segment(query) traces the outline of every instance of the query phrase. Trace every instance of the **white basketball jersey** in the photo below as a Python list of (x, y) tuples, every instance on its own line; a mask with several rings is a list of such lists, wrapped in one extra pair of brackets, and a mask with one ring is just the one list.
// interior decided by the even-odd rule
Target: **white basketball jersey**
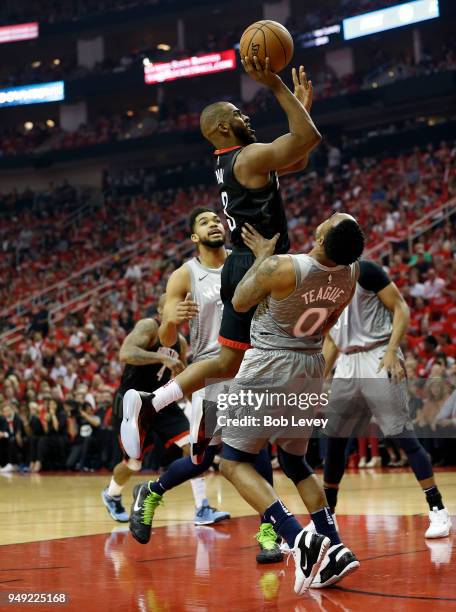
[(190, 320), (190, 343), (193, 354), (193, 361), (198, 361), (218, 355), (220, 348), (218, 339), (222, 316), (223, 306), (220, 295), (222, 266), (216, 269), (204, 267), (196, 257), (184, 264), (190, 272), (192, 300), (199, 305), (199, 313)]

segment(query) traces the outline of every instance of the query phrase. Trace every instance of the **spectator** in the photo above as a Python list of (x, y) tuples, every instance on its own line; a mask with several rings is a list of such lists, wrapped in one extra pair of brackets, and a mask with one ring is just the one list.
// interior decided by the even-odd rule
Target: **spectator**
[(441, 297), (446, 283), (444, 279), (438, 277), (434, 268), (430, 268), (427, 273), (427, 279), (424, 284), (423, 291), (423, 297), (430, 300)]
[(1, 429), (3, 432), (2, 438), (6, 441), (6, 447), (4, 447), (4, 453), (6, 450), (6, 465), (0, 469), (2, 473), (18, 471), (20, 465), (24, 463), (24, 431), (21, 419), (13, 405), (8, 403), (3, 405), (2, 411), (4, 420)]
[(64, 465), (67, 446), (68, 448), (67, 419), (65, 413), (61, 405), (55, 399), (47, 399), (46, 404), (43, 421), (44, 435), (39, 439), (37, 449), (37, 459), (35, 462), (35, 472), (40, 472), (44, 465), (57, 469), (61, 469)]
[(89, 453), (99, 450), (99, 459), (101, 462), (101, 454), (99, 430), (102, 422), (100, 416), (96, 415), (94, 409), (90, 403), (86, 401), (83, 404), (65, 402), (65, 409), (67, 413), (67, 418), (72, 421), (72, 444), (70, 452), (66, 462), (67, 469), (85, 470), (89, 469), (87, 464)]

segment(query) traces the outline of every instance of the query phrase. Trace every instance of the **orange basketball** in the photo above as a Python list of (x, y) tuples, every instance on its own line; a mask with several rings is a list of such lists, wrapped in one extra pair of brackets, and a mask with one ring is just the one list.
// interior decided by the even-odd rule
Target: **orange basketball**
[(276, 73), (281, 71), (288, 65), (292, 58), (294, 49), (293, 39), (287, 29), (279, 23), (275, 21), (265, 20), (261, 20), (250, 25), (243, 33), (240, 42), (240, 52), (241, 58), (257, 56), (260, 62), (264, 66), (265, 57), (269, 57), (271, 70)]

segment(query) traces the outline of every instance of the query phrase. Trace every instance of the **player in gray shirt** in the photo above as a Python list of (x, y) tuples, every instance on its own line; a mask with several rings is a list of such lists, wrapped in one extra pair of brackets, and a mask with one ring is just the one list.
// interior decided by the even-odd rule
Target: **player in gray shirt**
[[(295, 592), (302, 595), (311, 585), (322, 588), (336, 582), (359, 566), (356, 556), (341, 543), (326, 500), (323, 487), (304, 458), (311, 429), (300, 423), (294, 427), (292, 421), (299, 412), (292, 408), (291, 395), (301, 398), (320, 392), (324, 369), (322, 350), (324, 336), (334, 324), (352, 296), (355, 289), (358, 270), (357, 260), (363, 251), (364, 237), (355, 219), (347, 214), (337, 213), (316, 228), (316, 245), (308, 255), (279, 255), (267, 257), (271, 250), (258, 257), (237, 287), (232, 302), (236, 311), (244, 312), (259, 304), (251, 325), (252, 349), (247, 351), (239, 371), (230, 388), (230, 400), (239, 399), (235, 415), (229, 411), (222, 432), (223, 445), (221, 469), (247, 502), (268, 520), (291, 548), (295, 562)], [(311, 532), (304, 530), (278, 497), (274, 490), (253, 468), (252, 464), (257, 454), (270, 439), (277, 443), (279, 460), (285, 473), (295, 484), (323, 539), (313, 541)], [(267, 392), (272, 401), (253, 407), (243, 397)], [(243, 230), (243, 238), (248, 246), (248, 225)], [(312, 417), (312, 409), (299, 414)], [(283, 391), (285, 396), (284, 406), (279, 399)]]
[(436, 538), (448, 536), (452, 527), (449, 515), (436, 484), (431, 462), (425, 450), (415, 435), (409, 413), (409, 399), (405, 377), (404, 359), (400, 346), (409, 325), (409, 309), (397, 287), (389, 278), (380, 265), (370, 261), (362, 260), (355, 294), (350, 304), (326, 338), (323, 351), (326, 361), (326, 375), (330, 374), (336, 362), (330, 402), (325, 411), (329, 421), (324, 434), (328, 436), (324, 470), (325, 490), (332, 512), (336, 507), (338, 490), (345, 468), (345, 449), (350, 435), (362, 435), (373, 415), (384, 436), (394, 439), (407, 454), (408, 462), (425, 494), (429, 507), (430, 524), (425, 533), (425, 538)]

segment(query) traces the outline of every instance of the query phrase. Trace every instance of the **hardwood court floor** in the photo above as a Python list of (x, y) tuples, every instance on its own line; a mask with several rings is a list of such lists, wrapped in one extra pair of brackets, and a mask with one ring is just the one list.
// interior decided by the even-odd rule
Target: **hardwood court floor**
[[(0, 609), (8, 592), (63, 592), (69, 596), (69, 604), (59, 604), (65, 610), (120, 610), (164, 612), (212, 612), (224, 608), (246, 612), (261, 610), (286, 611), (345, 611), (364, 612), (374, 606), (381, 610), (456, 610), (456, 555), (452, 553), (453, 537), (426, 542), (423, 536), (427, 524), (426, 505), (413, 477), (407, 470), (388, 472), (370, 470), (346, 474), (337, 513), (343, 540), (358, 554), (362, 568), (336, 586), (298, 598), (292, 592), (294, 562), (262, 566), (255, 564), (257, 520), (249, 506), (242, 501), (231, 485), (218, 475), (208, 476), (210, 503), (231, 512), (233, 518), (214, 527), (194, 527), (190, 485), (185, 484), (166, 495), (166, 505), (157, 510), (151, 542), (146, 547), (136, 543), (125, 529), (111, 520), (101, 502), (100, 493), (110, 476), (14, 475), (0, 480)], [(451, 514), (456, 514), (456, 472), (443, 470), (436, 476)], [(302, 505), (286, 478), (280, 473), (275, 473), (276, 486), (282, 498), (306, 522)], [(125, 501), (129, 507), (133, 485), (145, 477), (136, 477), (126, 486)], [(38, 610), (56, 610), (56, 605), (34, 605)], [(8, 609), (27, 609), (13, 604)]]

